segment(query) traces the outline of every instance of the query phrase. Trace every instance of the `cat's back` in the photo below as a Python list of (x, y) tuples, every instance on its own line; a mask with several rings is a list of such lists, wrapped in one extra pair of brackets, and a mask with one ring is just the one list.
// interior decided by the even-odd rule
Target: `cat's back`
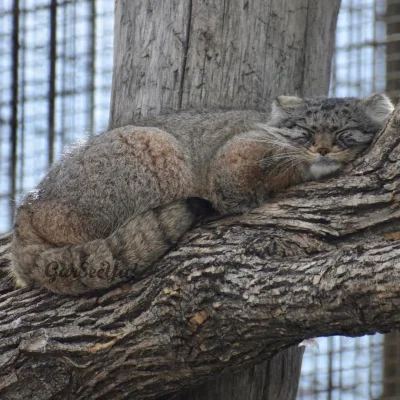
[(139, 126), (157, 127), (169, 133), (175, 137), (183, 144), (189, 146), (201, 146), (219, 147), (221, 143), (238, 134), (254, 128), (254, 122), (266, 122), (267, 118), (267, 112), (260, 110), (213, 109), (209, 110), (191, 111), (191, 110), (165, 114), (157, 116), (144, 118), (143, 120), (133, 122), (134, 125)]

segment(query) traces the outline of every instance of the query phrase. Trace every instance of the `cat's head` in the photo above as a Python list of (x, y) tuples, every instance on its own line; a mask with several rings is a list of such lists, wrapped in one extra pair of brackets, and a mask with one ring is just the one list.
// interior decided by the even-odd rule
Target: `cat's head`
[(393, 106), (388, 97), (382, 94), (374, 94), (363, 99), (351, 98), (325, 98), (305, 99), (289, 96), (280, 96), (274, 101), (268, 126), (278, 128), (274, 134), (275, 139), (281, 135), (283, 143), (297, 153), (295, 157), (300, 157), (309, 167), (309, 172), (313, 180), (326, 177), (334, 173), (353, 160), (368, 147), (376, 135), (384, 126), (390, 114), (393, 110)]

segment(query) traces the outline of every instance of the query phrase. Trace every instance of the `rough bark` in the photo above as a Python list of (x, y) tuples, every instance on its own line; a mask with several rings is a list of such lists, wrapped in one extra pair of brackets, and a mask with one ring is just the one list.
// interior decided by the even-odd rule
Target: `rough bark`
[(326, 95), (329, 87), (331, 60), (336, 22), (340, 1), (285, 0), (189, 1), (176, 0), (166, 1), (139, 1), (117, 0), (116, 5), (114, 56), (114, 69), (110, 121), (110, 127), (125, 125), (135, 118), (169, 109), (173, 110), (219, 106), (243, 108), (267, 107), (275, 96), (284, 94), (313, 95)]
[[(368, 155), (354, 169), (337, 178), (321, 183), (310, 183), (293, 188), (280, 198), (248, 214), (209, 222), (188, 233), (180, 245), (154, 266), (153, 276), (133, 285), (128, 284), (104, 294), (76, 300), (66, 296), (51, 295), (42, 291), (12, 290), (3, 276), (0, 296), (1, 322), (0, 361), (2, 378), (1, 397), (9, 399), (31, 398), (96, 399), (153, 398), (162, 394), (190, 387), (214, 374), (225, 373), (268, 358), (281, 349), (298, 343), (305, 338), (326, 335), (358, 335), (387, 331), (400, 326), (400, 239), (399, 225), (400, 213), (400, 107)], [(2, 252), (8, 246), (2, 241)]]
[[(307, 204), (303, 191), (299, 189), (297, 203), (295, 191), (288, 194), (287, 203), (277, 203), (244, 217), (212, 222), (189, 233), (179, 247), (169, 254), (156, 266), (153, 277), (133, 285), (126, 285), (102, 296), (88, 297), (78, 300), (37, 291), (11, 290), (11, 283), (2, 277), (0, 304), (2, 314), (0, 352), (0, 397), (9, 399), (152, 398), (162, 395), (179, 399), (289, 400), (295, 397), (303, 349), (295, 346), (302, 338), (323, 334), (316, 320), (307, 316), (316, 309), (335, 333), (344, 316), (354, 308), (347, 308), (348, 298), (340, 292), (332, 308), (320, 309), (319, 304), (330, 298), (331, 289), (324, 289), (328, 278), (334, 275), (335, 269), (325, 272), (333, 246), (324, 230), (318, 231), (320, 223), (329, 232), (329, 221), (319, 223), (316, 214), (318, 203), (308, 206), (313, 218), (299, 210), (289, 224), (286, 217), (300, 205)], [(219, 106), (232, 107), (266, 108), (274, 96), (280, 94), (318, 95), (327, 93), (336, 19), (340, 1), (284, 0), (223, 2), (216, 0), (205, 2), (117, 0), (116, 6), (115, 59), (110, 127), (123, 125), (136, 118), (166, 110)], [(182, 395), (170, 395), (216, 376), (214, 380)], [(340, 191), (333, 186), (332, 196), (340, 197)], [(354, 276), (346, 276), (342, 282), (353, 282)], [(351, 332), (361, 329), (357, 324), (347, 329)], [(343, 295), (345, 308), (341, 313), (340, 304)], [(315, 253), (321, 258), (308, 258)], [(364, 329), (379, 329), (378, 325)]]

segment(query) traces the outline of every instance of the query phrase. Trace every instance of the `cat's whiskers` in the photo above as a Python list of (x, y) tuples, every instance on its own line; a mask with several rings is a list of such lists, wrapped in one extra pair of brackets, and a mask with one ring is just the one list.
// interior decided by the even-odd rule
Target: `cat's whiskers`
[(279, 169), (279, 170), (277, 174), (275, 175), (283, 175), (288, 171), (299, 165), (300, 165), (305, 161), (302, 159), (289, 159), (291, 160), (286, 160), (282, 163), (281, 163), (274, 167), (271, 171), (267, 171), (269, 176), (273, 175), (275, 171)]
[(275, 146), (288, 148), (299, 149), (299, 147), (297, 147), (286, 141), (280, 141), (276, 139), (268, 138), (267, 137), (262, 139), (261, 138), (260, 142), (263, 142), (273, 146), (275, 145)]
[[(281, 172), (284, 174), (290, 169), (292, 169), (293, 172), (293, 169), (299, 166), (304, 166), (304, 161), (300, 161), (298, 162), (293, 162), (292, 165), (291, 165), (286, 168), (287, 169)], [(296, 174), (301, 174), (299, 169), (296, 169)]]
[(278, 161), (297, 160), (303, 161), (306, 159), (300, 155), (296, 152), (292, 152), (294, 153), (289, 153), (273, 155), (267, 157), (263, 157), (263, 158), (257, 161), (247, 162), (249, 163), (244, 163), (241, 165), (251, 165), (264, 164), (269, 161), (271, 161), (274, 163)]
[(247, 163), (244, 165), (252, 165), (261, 164), (265, 163), (269, 161), (276, 162), (282, 160), (286, 161), (289, 160), (299, 160), (299, 162), (303, 162), (307, 160), (306, 159), (303, 149), (292, 145), (286, 142), (281, 142), (275, 139), (265, 137), (257, 139), (253, 138), (240, 138), (243, 140), (253, 142), (259, 142), (267, 144), (272, 149), (280, 149), (284, 150), (284, 152), (265, 157), (258, 161)]
[(299, 148), (287, 142), (283, 141), (279, 141), (275, 138), (270, 138), (264, 137), (266, 138), (261, 138), (257, 139), (253, 138), (240, 138), (240, 140), (255, 142), (265, 143), (272, 146), (272, 147), (285, 148), (290, 148), (298, 150)]

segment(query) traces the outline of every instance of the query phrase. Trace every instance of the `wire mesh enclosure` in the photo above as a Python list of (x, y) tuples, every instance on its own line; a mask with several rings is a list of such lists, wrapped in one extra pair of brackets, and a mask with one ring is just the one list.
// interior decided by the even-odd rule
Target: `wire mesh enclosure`
[(362, 97), (375, 92), (385, 92), (386, 82), (386, 25), (385, 21), (386, 9), (386, 0), (342, 0), (340, 11), (337, 24), (336, 45), (333, 61), (332, 76), (330, 88), (332, 95), (339, 97), (350, 96)]
[[(0, 93), (0, 232), (5, 232), (11, 228), (15, 206), (24, 192), (33, 188), (44, 175), (48, 167), (71, 144), (106, 128), (108, 120), (112, 65), (113, 0), (3, 0), (0, 4), (0, 78), (2, 83)], [(331, 88), (331, 94), (337, 96), (363, 96), (375, 92), (387, 92), (396, 100), (400, 93), (400, 0), (343, 0), (338, 22)], [(400, 333), (369, 336), (354, 339), (342, 337), (318, 338), (319, 348), (308, 348), (305, 355), (298, 399), (305, 400), (363, 400), (367, 399), (386, 400), (400, 399)]]
[(23, 0), (3, 0), (0, 4), (0, 79), (2, 83), (0, 97), (0, 233), (10, 228), (15, 206), (24, 192), (33, 188), (44, 175), (48, 167), (68, 145), (107, 126), (112, 68), (113, 2), (108, 0), (87, 1)]

